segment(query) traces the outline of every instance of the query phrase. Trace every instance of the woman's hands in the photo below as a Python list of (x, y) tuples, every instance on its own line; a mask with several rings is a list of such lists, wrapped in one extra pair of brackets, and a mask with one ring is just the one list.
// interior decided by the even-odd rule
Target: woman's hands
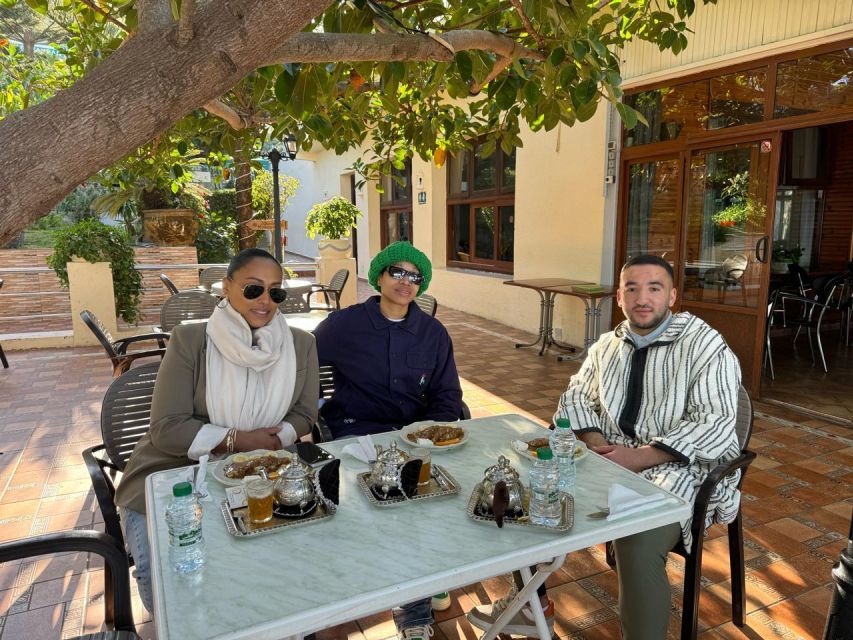
[(281, 442), (277, 434), (281, 430), (281, 426), (263, 428), (250, 431), (238, 431), (236, 435), (234, 447), (235, 451), (240, 452), (252, 451), (257, 449), (276, 450), (281, 449)]

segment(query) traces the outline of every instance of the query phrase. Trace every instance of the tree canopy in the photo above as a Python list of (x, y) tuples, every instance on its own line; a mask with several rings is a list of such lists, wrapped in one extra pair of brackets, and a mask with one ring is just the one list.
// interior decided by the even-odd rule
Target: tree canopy
[[(695, 0), (294, 0), (288, 2), (264, 0), (26, 0), (29, 6), (48, 16), (54, 11), (73, 12), (72, 36), (65, 46), (64, 59), (76, 79), (68, 89), (0, 120), (3, 153), (0, 157), (0, 243), (27, 226), (93, 173), (124, 158), (189, 116), (202, 122), (209, 113), (228, 123), (201, 128), (211, 148), (236, 149), (251, 139), (292, 132), (303, 149), (318, 144), (339, 153), (366, 143), (371, 151), (355, 167), (369, 178), (416, 153), (441, 165), (447, 152), (468, 147), (472, 139), (485, 136), (487, 149), (519, 147), (522, 122), (535, 131), (589, 120), (603, 99), (613, 102), (628, 126), (635, 124), (639, 115), (621, 102), (618, 47), (636, 37), (677, 53), (687, 45), (686, 18), (695, 11)], [(9, 7), (17, 0), (0, 0)]]

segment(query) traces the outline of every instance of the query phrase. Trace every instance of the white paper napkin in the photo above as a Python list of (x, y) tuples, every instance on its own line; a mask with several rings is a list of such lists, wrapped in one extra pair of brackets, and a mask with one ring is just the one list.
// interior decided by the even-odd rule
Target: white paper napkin
[(343, 447), (342, 452), (348, 454), (365, 463), (373, 463), (376, 459), (376, 449), (370, 434), (361, 436)]
[(195, 476), (194, 489), (199, 498), (203, 502), (209, 502), (213, 500), (208, 490), (206, 479), (209, 455), (205, 454), (199, 458), (199, 465)]
[(606, 521), (612, 521), (659, 505), (665, 502), (672, 500), (663, 494), (656, 494), (645, 496), (635, 491), (617, 483), (610, 486), (608, 493), (608, 502), (609, 514)]

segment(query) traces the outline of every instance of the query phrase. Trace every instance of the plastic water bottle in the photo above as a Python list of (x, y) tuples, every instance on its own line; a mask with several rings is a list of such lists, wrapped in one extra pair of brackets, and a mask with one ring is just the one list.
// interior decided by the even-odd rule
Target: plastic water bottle
[(550, 437), (550, 447), (555, 458), (558, 472), (558, 485), (560, 492), (568, 493), (574, 496), (576, 480), (576, 474), (574, 456), (576, 441), (569, 419), (559, 417), (556, 421), (556, 427)]
[(532, 524), (552, 527), (558, 525), (560, 521), (560, 508), (557, 467), (550, 448), (545, 447), (537, 449), (537, 458), (530, 471), (530, 477), (531, 493), (529, 503), (529, 517)]
[(167, 508), (165, 516), (168, 528), (169, 538), (169, 558), (172, 566), (177, 573), (184, 574), (192, 574), (201, 569), (204, 563), (204, 542), (202, 534), (202, 507), (194, 493), (192, 484), (188, 482), (182, 482), (173, 485), (173, 499)]

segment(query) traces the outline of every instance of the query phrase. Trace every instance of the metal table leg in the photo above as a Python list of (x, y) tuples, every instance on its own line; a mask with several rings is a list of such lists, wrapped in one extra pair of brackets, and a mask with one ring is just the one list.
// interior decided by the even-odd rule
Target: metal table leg
[(503, 629), (521, 609), (526, 604), (530, 604), (540, 640), (550, 640), (551, 636), (544, 613), (541, 607), (537, 590), (547, 579), (549, 575), (557, 570), (563, 565), (566, 555), (564, 554), (555, 558), (551, 562), (537, 565), (536, 573), (531, 575), (530, 569), (526, 567), (521, 568), (520, 572), (525, 583), (524, 587), (520, 590), (492, 626), (486, 631), (480, 640), (494, 640)]
[(516, 343), (514, 348), (523, 348), (535, 346), (542, 340), (543, 346), (539, 353), (540, 357), (544, 351), (545, 345), (545, 340), (548, 317), (548, 296), (541, 290), (536, 290), (540, 297), (540, 318), (538, 334), (536, 340), (530, 343)]
[(558, 355), (557, 361), (576, 360), (585, 357), (591, 345), (595, 343), (599, 333), (602, 302), (608, 298), (603, 297), (601, 298), (582, 298), (585, 305), (585, 332), (583, 349), (578, 353), (570, 355)]

